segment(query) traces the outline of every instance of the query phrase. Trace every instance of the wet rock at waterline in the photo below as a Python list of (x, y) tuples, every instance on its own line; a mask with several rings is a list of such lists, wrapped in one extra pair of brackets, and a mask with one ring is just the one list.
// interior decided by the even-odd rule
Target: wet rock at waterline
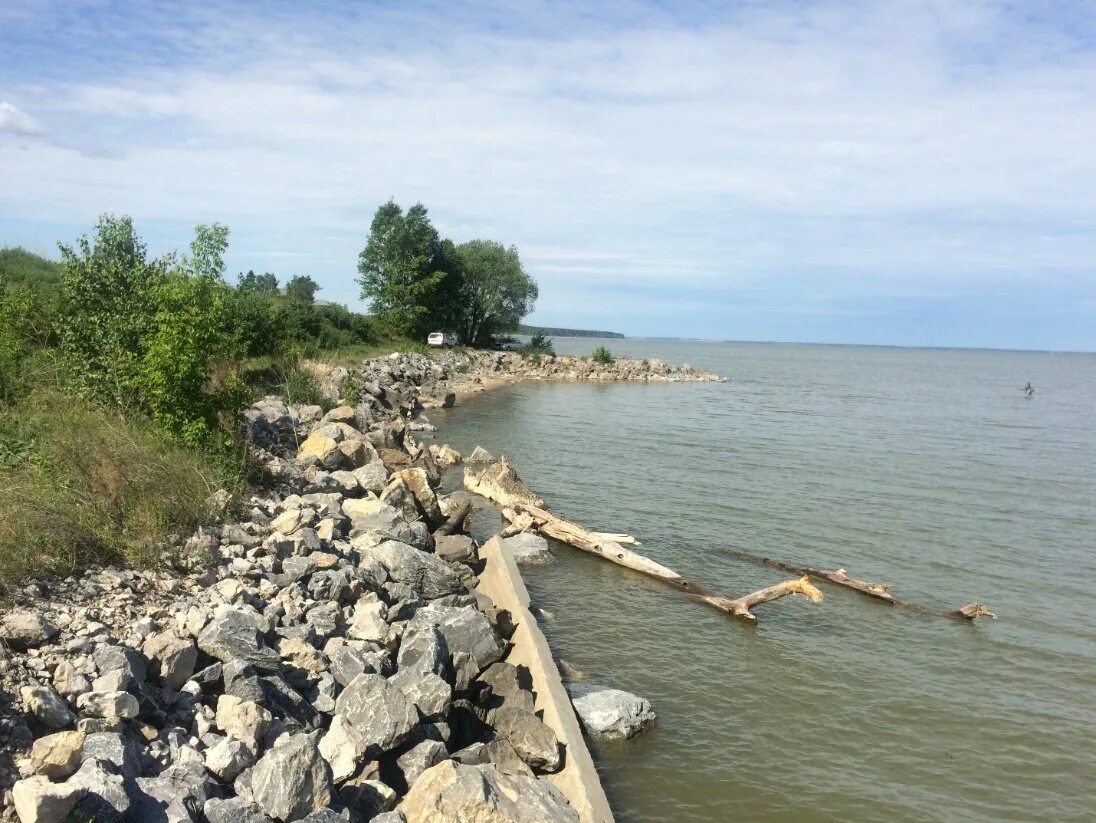
[(625, 691), (592, 684), (568, 683), (566, 687), (584, 730), (590, 737), (607, 740), (623, 740), (635, 737), (654, 725), (657, 717), (646, 699)]
[(552, 562), (553, 558), (547, 539), (537, 534), (529, 532), (525, 532), (501, 540), (502, 545), (511, 553), (515, 562), (521, 565), (538, 565)]

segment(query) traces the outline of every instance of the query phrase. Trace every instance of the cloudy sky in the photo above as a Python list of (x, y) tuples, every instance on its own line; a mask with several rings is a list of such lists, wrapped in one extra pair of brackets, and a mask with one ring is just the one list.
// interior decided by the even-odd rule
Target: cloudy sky
[(636, 336), (1096, 350), (1096, 2), (744, 2), (464, 3), (139, 2), (24, 0), (0, 3), (0, 242), (46, 253), (90, 230), (100, 212), (130, 213), (155, 252), (184, 246), (196, 223), (219, 221), (232, 227), (231, 269), (314, 275), (325, 298), (361, 307), (354, 269), (374, 209), (390, 197), (405, 205), (421, 199), (441, 232), (459, 242), (480, 236), (515, 244), (541, 287), (536, 323), (615, 329)]

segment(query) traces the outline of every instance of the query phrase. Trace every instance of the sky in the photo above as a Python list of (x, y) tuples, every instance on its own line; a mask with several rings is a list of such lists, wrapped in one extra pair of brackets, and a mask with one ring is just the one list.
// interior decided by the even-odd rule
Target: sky
[(217, 222), (230, 226), (229, 278), (249, 269), (313, 276), (322, 286), (320, 297), (363, 309), (355, 268), (374, 210), (390, 198), (405, 206), (421, 200), (441, 233), (459, 243), (479, 236), (515, 245), (541, 289), (532, 323), (619, 331), (634, 336), (1096, 351), (1096, 0), (1065, 2), (879, 2), (462, 2), (115, 2), (111, 0), (20, 0), (0, 3), (0, 242), (48, 254), (92, 229), (100, 213), (130, 214), (153, 252), (186, 247), (195, 224)]

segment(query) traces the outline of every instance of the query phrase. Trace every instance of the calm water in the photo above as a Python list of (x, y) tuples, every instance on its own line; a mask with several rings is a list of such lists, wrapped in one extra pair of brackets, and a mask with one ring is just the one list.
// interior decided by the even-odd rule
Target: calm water
[[(556, 544), (557, 563), (525, 574), (534, 601), (556, 615), (543, 626), (555, 651), (596, 681), (648, 696), (660, 717), (655, 732), (628, 743), (598, 746), (595, 754), (619, 821), (1096, 821), (1096, 392), (1096, 355), (610, 340), (613, 351), (689, 363), (730, 377), (721, 385), (523, 384), (433, 416), (443, 438), (466, 454), (477, 442), (512, 457), (524, 479), (560, 514), (599, 530), (631, 532), (651, 557), (728, 594), (741, 594), (782, 579), (780, 572), (737, 559), (725, 551), (734, 546), (799, 564), (846, 568), (855, 577), (892, 582), (897, 597), (943, 610), (982, 599), (1001, 619), (972, 626), (895, 609), (828, 586), (821, 605), (790, 597), (759, 608), (756, 628), (727, 618), (645, 578)], [(600, 340), (558, 340), (557, 352), (588, 353)], [(1030, 401), (1018, 389), (1029, 379), (1038, 392)]]

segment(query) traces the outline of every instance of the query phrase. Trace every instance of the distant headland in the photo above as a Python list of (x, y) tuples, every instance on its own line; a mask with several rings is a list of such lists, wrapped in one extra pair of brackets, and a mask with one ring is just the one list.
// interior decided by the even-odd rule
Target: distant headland
[(550, 337), (608, 338), (624, 339), (624, 334), (610, 331), (555, 328), (523, 325), (518, 326), (517, 334), (532, 336), (538, 334)]

